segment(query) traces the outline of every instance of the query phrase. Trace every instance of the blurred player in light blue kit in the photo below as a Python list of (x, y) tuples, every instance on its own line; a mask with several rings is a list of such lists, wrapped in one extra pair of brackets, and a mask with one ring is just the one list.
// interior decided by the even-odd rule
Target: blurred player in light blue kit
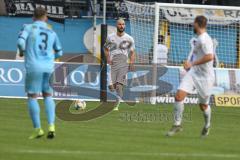
[(42, 94), (44, 99), (45, 109), (47, 117), (48, 123), (48, 131), (47, 138), (52, 139), (55, 135), (55, 103), (52, 97), (52, 89), (50, 85), (51, 79), (51, 75), (54, 70), (54, 60), (62, 56), (62, 47), (59, 40), (57, 34), (53, 30), (49, 28), (47, 23), (46, 23), (48, 19), (46, 10), (40, 7), (35, 9), (33, 18), (34, 22), (33, 24), (25, 25), (19, 35), (17, 44), (20, 51), (20, 56), (24, 56), (25, 58), (26, 77), (25, 82), (25, 90), (28, 95), (28, 104), (29, 112), (33, 123), (34, 129), (34, 133), (28, 138), (31, 139), (39, 138), (44, 135), (44, 131), (41, 127), (40, 116), (40, 109), (39, 104), (37, 98), (40, 92)]

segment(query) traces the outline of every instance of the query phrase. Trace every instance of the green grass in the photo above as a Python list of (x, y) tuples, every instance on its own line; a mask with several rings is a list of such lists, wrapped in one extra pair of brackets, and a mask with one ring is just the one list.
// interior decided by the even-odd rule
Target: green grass
[[(48, 140), (44, 137), (36, 140), (28, 140), (27, 138), (32, 131), (32, 127), (27, 110), (26, 104), (26, 100), (12, 99), (0, 99), (0, 160), (43, 160), (48, 159), (61, 160), (65, 159), (102, 160), (144, 160), (148, 159), (185, 160), (202, 159), (206, 160), (223, 159), (240, 159), (240, 108), (229, 108), (213, 107), (212, 129), (209, 137), (204, 139), (200, 138), (200, 134), (203, 124), (203, 117), (198, 107), (194, 106), (186, 106), (187, 119), (184, 124), (184, 131), (175, 136), (170, 138), (165, 136), (166, 131), (170, 128), (172, 123), (171, 119), (172, 105), (160, 105), (156, 106), (139, 104), (133, 107), (129, 107), (123, 104), (118, 112), (112, 112), (103, 117), (87, 122), (68, 122), (57, 119), (57, 137), (53, 140)], [(42, 109), (42, 125), (45, 130), (47, 126), (43, 106)], [(88, 102), (87, 107), (92, 108), (98, 104), (95, 102)], [(146, 119), (146, 115), (151, 117)]]

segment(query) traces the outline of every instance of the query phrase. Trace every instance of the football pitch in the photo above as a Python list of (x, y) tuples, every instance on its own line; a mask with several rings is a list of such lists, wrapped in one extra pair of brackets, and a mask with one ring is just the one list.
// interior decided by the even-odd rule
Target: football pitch
[[(203, 118), (200, 109), (196, 106), (187, 105), (185, 111), (184, 131), (173, 137), (166, 137), (164, 133), (171, 127), (172, 121), (171, 115), (172, 111), (172, 105), (156, 105), (138, 104), (134, 107), (130, 107), (122, 103), (119, 112), (112, 112), (100, 118), (86, 122), (70, 122), (57, 119), (56, 126), (56, 138), (50, 141), (44, 137), (34, 140), (27, 140), (32, 131), (32, 127), (27, 110), (26, 104), (26, 100), (12, 99), (0, 99), (0, 160), (47, 160), (45, 159), (63, 160), (69, 159), (98, 160), (102, 159), (107, 160), (149, 160), (153, 159), (178, 160), (191, 160), (202, 159), (206, 160), (233, 159), (240, 159), (240, 108), (213, 107), (212, 122), (212, 128), (210, 134), (207, 138), (200, 138), (200, 132), (203, 126)], [(42, 126), (45, 131), (47, 126), (44, 109), (41, 102), (41, 108)], [(96, 107), (98, 102), (87, 102), (87, 108), (90, 109)]]

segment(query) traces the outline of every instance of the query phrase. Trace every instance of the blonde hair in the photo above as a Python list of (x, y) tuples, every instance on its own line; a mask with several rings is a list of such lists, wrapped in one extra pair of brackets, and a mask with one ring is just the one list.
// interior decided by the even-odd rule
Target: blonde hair
[(47, 15), (47, 10), (46, 12), (45, 8), (39, 7), (35, 9), (34, 14), (35, 15), (33, 15), (35, 19), (40, 19)]
[(122, 18), (118, 18), (116, 22), (118, 23), (119, 22), (124, 22), (125, 24), (125, 20)]

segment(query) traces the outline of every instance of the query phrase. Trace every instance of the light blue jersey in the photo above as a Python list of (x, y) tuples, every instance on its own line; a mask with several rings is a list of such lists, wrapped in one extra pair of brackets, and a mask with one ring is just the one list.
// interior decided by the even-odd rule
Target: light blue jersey
[(52, 88), (50, 83), (51, 81), (51, 75), (54, 70), (54, 60), (62, 55), (62, 48), (59, 40), (57, 34), (53, 30), (48, 27), (47, 23), (41, 21), (37, 21), (32, 24), (25, 25), (23, 29), (19, 35), (18, 42), (18, 47), (21, 53), (24, 53), (25, 61), (26, 74), (25, 85), (25, 89), (27, 93), (33, 94), (37, 94), (41, 92), (46, 93), (52, 93)]
[(54, 60), (62, 55), (62, 48), (61, 44), (57, 35), (53, 30), (48, 27), (47, 23), (46, 23), (42, 21), (36, 21), (32, 24), (25, 25), (23, 29), (19, 35), (18, 42), (18, 47), (24, 54), (26, 71), (29, 72), (44, 72), (51, 73), (54, 69)]

